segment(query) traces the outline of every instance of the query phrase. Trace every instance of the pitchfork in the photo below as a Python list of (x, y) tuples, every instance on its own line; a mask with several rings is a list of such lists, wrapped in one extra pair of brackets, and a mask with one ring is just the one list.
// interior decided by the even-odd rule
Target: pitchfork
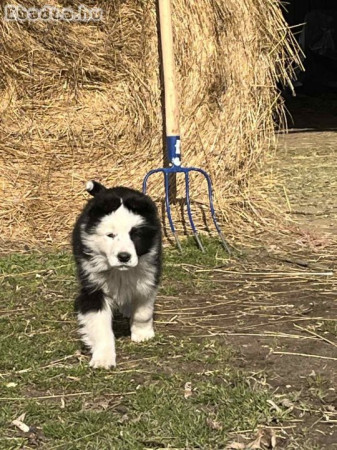
[(159, 0), (159, 19), (161, 40), (162, 58), (164, 81), (165, 103), (166, 141), (166, 148), (168, 159), (172, 166), (154, 169), (147, 173), (143, 181), (143, 192), (146, 193), (148, 179), (151, 175), (161, 172), (164, 174), (165, 198), (165, 205), (170, 227), (175, 239), (178, 249), (182, 251), (181, 243), (179, 239), (172, 219), (169, 195), (169, 178), (170, 174), (184, 173), (185, 179), (186, 203), (188, 216), (190, 225), (199, 248), (203, 252), (205, 251), (200, 239), (192, 217), (189, 187), (189, 176), (190, 172), (197, 172), (204, 176), (207, 182), (210, 210), (214, 224), (219, 235), (222, 243), (227, 252), (231, 252), (225, 240), (216, 218), (213, 202), (212, 184), (210, 177), (206, 171), (200, 168), (190, 167), (183, 167), (181, 164), (181, 157), (179, 129), (179, 112), (176, 88), (173, 44), (170, 0)]

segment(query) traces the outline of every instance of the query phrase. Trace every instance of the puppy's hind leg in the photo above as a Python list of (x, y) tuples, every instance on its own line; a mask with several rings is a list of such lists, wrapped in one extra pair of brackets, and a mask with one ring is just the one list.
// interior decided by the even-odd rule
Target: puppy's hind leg
[(80, 326), (80, 332), (83, 342), (90, 347), (92, 354), (92, 358), (89, 365), (94, 368), (103, 368), (107, 369), (116, 365), (115, 339), (112, 328), (112, 313), (109, 305), (106, 300), (102, 291), (98, 291), (91, 293), (83, 290), (74, 303), (78, 314), (78, 319)]

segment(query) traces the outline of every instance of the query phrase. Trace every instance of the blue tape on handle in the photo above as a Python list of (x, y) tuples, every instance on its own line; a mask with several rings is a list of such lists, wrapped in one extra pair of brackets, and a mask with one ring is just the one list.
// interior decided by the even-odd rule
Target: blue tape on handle
[(180, 166), (181, 164), (181, 151), (180, 146), (181, 142), (180, 140), (180, 136), (166, 136), (166, 141), (168, 156), (169, 161), (175, 166)]

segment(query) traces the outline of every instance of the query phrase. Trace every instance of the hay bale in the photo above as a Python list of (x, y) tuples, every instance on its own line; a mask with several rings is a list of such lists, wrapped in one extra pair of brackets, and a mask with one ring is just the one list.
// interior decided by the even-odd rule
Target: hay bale
[[(3, 191), (0, 234), (5, 241), (34, 244), (65, 243), (78, 212), (84, 201), (83, 182), (93, 177), (109, 185), (124, 184), (140, 189), (143, 175), (150, 169), (163, 165), (162, 131), (163, 125), (160, 82), (155, 0), (116, 0), (103, 2), (104, 20), (98, 23), (34, 22), (1, 22), (1, 39), (5, 44), (0, 56), (1, 122), (0, 145), (0, 178)], [(279, 3), (273, 0), (172, 0), (176, 58), (181, 109), (181, 126), (183, 163), (205, 168), (212, 177), (216, 193), (217, 206), (224, 218), (229, 215), (231, 201), (245, 184), (274, 138), (274, 120), (282, 115), (282, 103), (277, 87), (278, 82), (290, 84), (294, 62), (298, 63), (297, 47), (283, 19)], [(149, 186), (149, 191), (159, 202), (163, 194), (162, 180), (157, 176)], [(206, 186), (196, 181), (191, 184), (199, 206), (205, 201)], [(26, 2), (25, 6), (44, 6), (44, 0)], [(178, 182), (178, 197), (183, 197), (182, 185)], [(71, 3), (73, 8), (83, 3), (91, 2), (76, 1)], [(66, 2), (53, 3), (64, 7)], [(174, 214), (180, 214), (178, 206)]]

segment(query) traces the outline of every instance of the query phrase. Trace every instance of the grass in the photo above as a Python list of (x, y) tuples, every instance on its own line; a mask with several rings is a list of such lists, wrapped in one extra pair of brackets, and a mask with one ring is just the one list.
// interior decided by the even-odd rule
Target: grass
[(324, 402), (324, 398), (329, 394), (328, 389), (330, 386), (330, 381), (328, 378), (321, 374), (317, 374), (313, 373), (307, 378), (307, 382), (310, 394), (315, 397), (317, 397), (323, 404)]
[[(90, 449), (197, 448), (210, 449), (223, 448), (235, 431), (254, 430), (259, 425), (275, 423), (284, 418), (282, 411), (275, 412), (267, 401), (274, 397), (261, 384), (252, 385), (249, 374), (235, 368), (238, 355), (219, 338), (196, 339), (186, 337), (183, 332), (171, 336), (168, 330), (160, 329), (155, 339), (147, 343), (136, 345), (126, 335), (117, 340), (117, 369), (112, 371), (92, 370), (88, 367), (88, 355), (80, 351), (76, 322), (72, 306), (77, 287), (71, 254), (65, 252), (54, 253), (14, 254), (3, 258), (0, 262), (1, 297), (0, 304), (1, 316), (0, 431), (0, 449), (32, 448), (61, 449)], [(161, 295), (169, 295), (174, 284), (187, 292), (201, 288), (206, 291), (212, 285), (211, 275), (207, 272), (197, 276), (193, 271), (193, 266), (215, 267), (226, 263), (226, 255), (215, 241), (206, 241), (207, 254), (201, 254), (191, 242), (184, 243), (184, 258), (174, 250), (166, 251), (164, 274)], [(24, 412), (24, 422), (31, 427), (31, 433), (24, 433), (10, 423)], [(191, 395), (185, 399), (185, 385), (191, 382)]]
[(326, 334), (327, 333), (331, 334), (333, 336), (337, 336), (337, 322), (333, 320), (326, 320), (320, 325), (319, 330), (324, 333)]
[[(202, 241), (205, 247), (205, 253), (202, 253), (197, 247), (193, 238), (186, 239), (183, 243), (183, 251), (182, 255), (176, 248), (165, 253), (162, 292), (167, 295), (174, 295), (180, 292), (182, 288), (190, 291), (197, 292), (202, 288), (203, 292), (208, 291), (213, 287), (211, 272), (195, 273), (196, 266), (201, 266), (210, 269), (227, 263), (228, 256), (220, 244), (218, 240), (202, 236)], [(175, 283), (171, 283), (173, 279)]]

